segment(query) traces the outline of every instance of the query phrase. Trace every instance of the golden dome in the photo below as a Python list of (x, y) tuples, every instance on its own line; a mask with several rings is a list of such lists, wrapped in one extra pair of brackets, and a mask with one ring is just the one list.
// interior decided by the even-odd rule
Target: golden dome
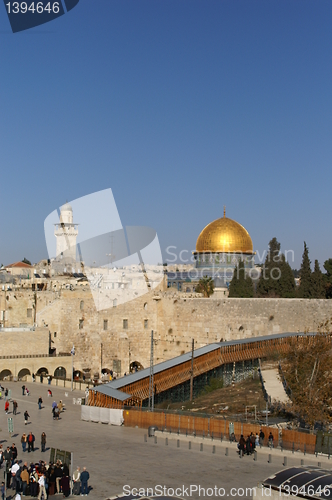
[(237, 222), (226, 217), (224, 212), (224, 217), (216, 220), (207, 225), (202, 231), (197, 239), (196, 248), (196, 252), (211, 252), (215, 253), (219, 252), (228, 253), (236, 253), (253, 254), (253, 246), (251, 238), (247, 230)]

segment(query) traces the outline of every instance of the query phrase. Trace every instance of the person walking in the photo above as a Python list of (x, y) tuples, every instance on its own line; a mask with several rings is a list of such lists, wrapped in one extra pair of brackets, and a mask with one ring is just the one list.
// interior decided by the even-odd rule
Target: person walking
[(22, 388), (22, 395), (25, 396), (25, 385), (23, 385)]
[(28, 422), (28, 420), (30, 417), (30, 416), (27, 410), (24, 412), (24, 416), (25, 424), (26, 426)]
[(41, 397), (39, 397), (38, 401), (38, 405), (40, 411), (42, 409), (42, 405), (43, 401)]
[(14, 400), (13, 403), (13, 415), (16, 415), (17, 413), (18, 404), (16, 400)]
[(44, 452), (45, 452), (46, 442), (46, 434), (44, 431), (41, 435), (41, 451)]
[(8, 414), (9, 408), (9, 402), (7, 399), (5, 402), (5, 413)]
[(27, 435), (24, 433), (23, 432), (21, 439), (22, 448), (23, 454), (26, 450), (27, 440)]
[(262, 429), (260, 429), (259, 438), (260, 449), (261, 448), (262, 448), (264, 441), (265, 435)]
[(80, 477), (81, 483), (81, 495), (83, 495), (87, 496), (89, 492), (88, 487), (89, 473), (86, 469), (86, 467), (83, 467), (83, 470)]
[(30, 452), (32, 450), (34, 453), (34, 447), (35, 437), (32, 433), (31, 431), (28, 436), (28, 452)]
[(6, 388), (5, 391), (4, 396), (5, 394), (5, 400), (7, 400), (8, 396), (8, 388)]
[(274, 438), (272, 432), (270, 432), (268, 439), (269, 443), (269, 447), (272, 448), (274, 447)]

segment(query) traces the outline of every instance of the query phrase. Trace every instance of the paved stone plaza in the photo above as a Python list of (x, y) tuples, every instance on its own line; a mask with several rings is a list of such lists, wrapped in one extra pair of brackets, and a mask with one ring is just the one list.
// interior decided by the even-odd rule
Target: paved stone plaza
[[(225, 457), (225, 443), (221, 446), (216, 446), (216, 453), (212, 454), (212, 444), (205, 439), (202, 452), (200, 448), (201, 438), (192, 438), (192, 449), (188, 450), (188, 442), (182, 439), (177, 449), (177, 435), (168, 436), (169, 444), (165, 445), (165, 435), (158, 435), (156, 444), (154, 438), (143, 439), (147, 430), (120, 427), (80, 421), (80, 406), (73, 404), (73, 397), (84, 396), (83, 392), (75, 391), (52, 386), (53, 398), (47, 397), (47, 384), (33, 383), (27, 384), (31, 395), (23, 397), (21, 387), (24, 383), (2, 383), (12, 391), (12, 397), (18, 401), (18, 414), (13, 416), (11, 403), (9, 416), (14, 418), (14, 435), (10, 440), (7, 428), (7, 417), (4, 411), (4, 399), (0, 401), (0, 412), (1, 442), (4, 447), (14, 442), (18, 448), (19, 460), (37, 462), (40, 458), (48, 462), (51, 447), (72, 451), (74, 455), (74, 466), (86, 467), (90, 474), (90, 498), (104, 500), (114, 495), (122, 493), (124, 485), (128, 485), (132, 488), (149, 488), (160, 485), (170, 488), (179, 488), (195, 485), (205, 488), (223, 487), (229, 496), (235, 498), (251, 498), (251, 494), (242, 493), (231, 495), (231, 488), (252, 488), (260, 481), (283, 467), (283, 453), (278, 450), (273, 451), (272, 463), (267, 462), (268, 450), (258, 453), (258, 460), (254, 461), (252, 456), (246, 456), (240, 459), (236, 452), (235, 446), (229, 446), (229, 455)], [(22, 433), (32, 431), (37, 439), (35, 453), (22, 452), (20, 440)], [(61, 414), (61, 420), (53, 421), (51, 405), (54, 398), (58, 402), (61, 398), (66, 403), (66, 411)], [(305, 464), (317, 464), (318, 459), (289, 454), (288, 465), (300, 464), (300, 458), (305, 458)], [(40, 436), (43, 431), (47, 434), (47, 451), (41, 454)], [(31, 417), (29, 424), (25, 427), (23, 413), (27, 409)], [(43, 409), (39, 411), (37, 402), (40, 395), (44, 400)], [(192, 494), (191, 499), (204, 498), (202, 491), (200, 497), (198, 492)], [(13, 494), (10, 489), (7, 494)], [(215, 495), (209, 498), (219, 498)]]

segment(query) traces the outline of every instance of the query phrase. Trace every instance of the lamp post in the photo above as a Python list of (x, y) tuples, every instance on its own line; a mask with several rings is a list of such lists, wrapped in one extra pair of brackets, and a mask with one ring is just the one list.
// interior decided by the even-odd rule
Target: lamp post
[(71, 391), (73, 391), (73, 361), (75, 353), (75, 349), (74, 344), (71, 350), (71, 361), (72, 359), (71, 368)]

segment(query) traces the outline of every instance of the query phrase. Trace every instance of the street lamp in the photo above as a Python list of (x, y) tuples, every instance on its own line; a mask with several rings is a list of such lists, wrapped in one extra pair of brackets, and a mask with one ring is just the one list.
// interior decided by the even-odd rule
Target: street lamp
[(73, 346), (70, 353), (71, 353), (71, 357), (72, 361), (71, 366), (71, 391), (73, 391), (73, 361), (75, 353), (75, 349), (74, 344)]

